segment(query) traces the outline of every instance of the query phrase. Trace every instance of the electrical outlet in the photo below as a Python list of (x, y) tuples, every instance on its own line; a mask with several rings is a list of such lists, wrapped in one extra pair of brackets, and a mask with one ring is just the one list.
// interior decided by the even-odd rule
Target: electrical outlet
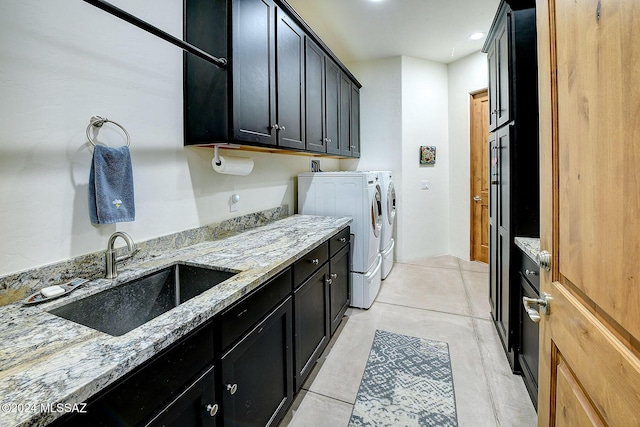
[(239, 208), (239, 206), (240, 196), (237, 194), (233, 194), (230, 199), (229, 206), (230, 204), (230, 212), (237, 212)]
[(422, 180), (421, 183), (421, 189), (424, 190), (429, 190), (430, 188), (430, 181), (428, 180)]
[(310, 162), (310, 171), (313, 172), (320, 172), (320, 160), (316, 160), (312, 159)]

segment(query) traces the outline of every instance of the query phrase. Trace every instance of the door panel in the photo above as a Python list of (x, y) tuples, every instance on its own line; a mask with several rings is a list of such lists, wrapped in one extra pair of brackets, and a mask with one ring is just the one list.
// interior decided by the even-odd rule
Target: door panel
[(278, 145), (284, 147), (305, 149), (304, 132), (304, 119), (305, 115), (304, 100), (304, 33), (282, 9), (277, 9), (277, 97)]
[(306, 147), (308, 151), (326, 152), (324, 124), (324, 55), (320, 49), (310, 38), (306, 38), (305, 57), (305, 85), (306, 129)]
[(234, 107), (233, 128), (235, 140), (275, 145), (275, 129), (270, 128), (275, 122), (275, 96), (272, 91), (275, 86), (274, 48), (275, 44), (274, 29), (274, 5), (272, 0), (235, 0), (232, 5), (234, 18), (232, 27), (233, 53), (233, 103)]
[(488, 121), (489, 115), (487, 90), (471, 96), (471, 206), (471, 259), (483, 262), (488, 262), (488, 243), (489, 192), (488, 188), (489, 168), (489, 160)]
[(634, 83), (640, 63), (640, 53), (637, 49), (640, 33), (637, 18), (640, 14), (640, 3), (634, 0), (608, 0), (575, 2), (571, 0), (537, 0), (540, 108), (541, 183), (541, 248), (551, 252), (551, 271), (541, 271), (541, 291), (551, 294), (550, 315), (542, 315), (540, 343), (539, 425), (606, 425), (617, 426), (640, 425), (640, 305), (640, 215), (640, 177), (638, 173), (640, 122), (637, 117), (640, 100), (640, 87)]

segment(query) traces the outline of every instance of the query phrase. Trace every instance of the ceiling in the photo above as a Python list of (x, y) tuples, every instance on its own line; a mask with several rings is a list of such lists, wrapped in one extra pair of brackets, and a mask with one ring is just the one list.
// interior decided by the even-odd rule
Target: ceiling
[(467, 38), (471, 33), (480, 32), (487, 34), (501, 0), (299, 0), (287, 0), (343, 63), (369, 60), (403, 55), (445, 63), (453, 62), (481, 49), (486, 37), (473, 41)]

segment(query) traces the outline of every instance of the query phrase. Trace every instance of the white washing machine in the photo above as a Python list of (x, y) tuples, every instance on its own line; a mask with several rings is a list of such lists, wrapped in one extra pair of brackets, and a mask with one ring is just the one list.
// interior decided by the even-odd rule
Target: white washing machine
[(382, 261), (379, 251), (380, 240), (382, 232), (382, 196), (377, 173), (365, 172), (317, 172), (298, 174), (298, 213), (308, 215), (341, 216), (349, 216), (353, 218), (351, 225), (352, 242), (351, 253), (351, 306), (361, 308), (369, 308), (375, 299), (380, 288)]
[(380, 243), (380, 253), (382, 257), (382, 280), (386, 278), (392, 269), (394, 261), (394, 252), (395, 242), (393, 236), (393, 230), (396, 214), (396, 197), (395, 190), (392, 178), (392, 173), (389, 171), (371, 171), (378, 174), (381, 189), (382, 203), (382, 229)]

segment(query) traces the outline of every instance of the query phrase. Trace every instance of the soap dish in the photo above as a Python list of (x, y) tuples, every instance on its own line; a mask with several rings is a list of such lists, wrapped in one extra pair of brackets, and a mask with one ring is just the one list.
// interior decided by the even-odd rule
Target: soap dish
[(61, 297), (68, 294), (80, 286), (88, 281), (88, 279), (79, 278), (75, 278), (70, 281), (59, 285), (57, 285), (65, 291), (59, 294), (47, 297), (45, 296), (39, 291), (33, 294), (26, 299), (22, 304), (27, 305), (35, 304), (47, 301)]

